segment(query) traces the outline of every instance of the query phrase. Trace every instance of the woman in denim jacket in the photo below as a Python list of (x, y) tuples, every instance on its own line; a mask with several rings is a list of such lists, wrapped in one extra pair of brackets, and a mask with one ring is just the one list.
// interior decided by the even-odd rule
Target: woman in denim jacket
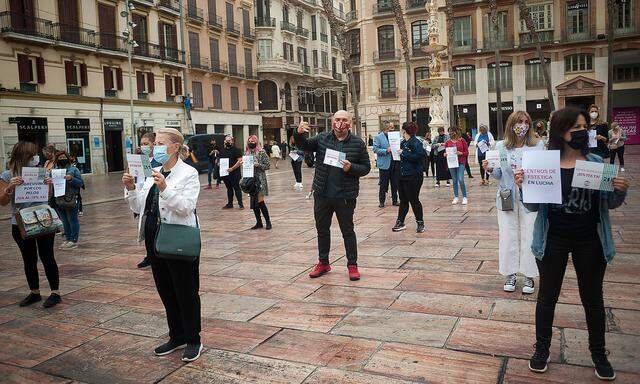
[[(64, 229), (64, 235), (66, 239), (59, 247), (61, 249), (69, 249), (77, 247), (80, 228), (79, 219), (79, 207), (77, 201), (73, 208), (63, 208), (58, 205), (57, 210), (63, 223)], [(80, 189), (84, 184), (80, 171), (74, 166), (71, 163), (70, 157), (66, 151), (60, 151), (56, 157), (55, 163), (57, 169), (66, 169), (66, 173), (65, 177), (66, 181), (66, 194), (72, 194), (76, 196), (76, 200), (80, 192)]]
[[(549, 139), (549, 150), (560, 150), (561, 158), (562, 204), (526, 204), (527, 208), (538, 212), (533, 233), (532, 250), (536, 257), (540, 276), (540, 286), (536, 309), (536, 338), (535, 351), (529, 362), (529, 367), (532, 371), (541, 373), (547, 371), (555, 306), (557, 302), (570, 252), (577, 277), (580, 296), (585, 312), (589, 338), (589, 346), (597, 377), (603, 380), (614, 380), (615, 373), (608, 360), (605, 348), (605, 313), (603, 299), (603, 281), (607, 263), (611, 261), (615, 253), (608, 210), (618, 208), (624, 201), (629, 184), (627, 179), (619, 177), (612, 178), (613, 192), (573, 187), (572, 180), (577, 160), (603, 163), (602, 158), (589, 153), (587, 124), (588, 118), (584, 112), (572, 107), (555, 111), (552, 118)], [(525, 174), (519, 170), (515, 176), (515, 182), (520, 188)]]

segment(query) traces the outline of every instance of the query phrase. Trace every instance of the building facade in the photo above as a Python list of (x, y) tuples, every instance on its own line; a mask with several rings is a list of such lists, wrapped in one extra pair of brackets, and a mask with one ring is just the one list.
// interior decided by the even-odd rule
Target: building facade
[[(340, 109), (344, 109), (346, 104), (346, 80), (342, 57), (326, 16), (320, 0), (256, 0), (256, 36), (258, 47), (258, 75), (260, 79), (258, 86), (259, 104), (265, 141), (284, 141), (291, 135), (293, 126), (297, 125), (301, 120), (309, 121), (313, 129), (323, 131), (330, 127), (330, 114)], [(341, 23), (345, 21), (344, 2), (334, 1), (334, 13)]]
[[(608, 104), (607, 83), (613, 81), (614, 96), (613, 101), (614, 115), (630, 121), (640, 117), (640, 6), (637, 0), (616, 1), (614, 33), (614, 78), (607, 79), (607, 29), (606, 0), (533, 0), (527, 2), (539, 34), (545, 59), (549, 64), (555, 108), (573, 104), (584, 108), (591, 104), (599, 105), (604, 115)], [(550, 109), (540, 60), (521, 20), (516, 1), (498, 1), (498, 32), (491, 32), (488, 17), (490, 11), (487, 1), (453, 1), (453, 41), (447, 41), (444, 0), (439, 0), (440, 43), (449, 45), (453, 53), (453, 61), (444, 65), (444, 73), (456, 79), (451, 90), (445, 89), (443, 93), (445, 101), (453, 91), (456, 125), (471, 131), (483, 122), (496, 132), (496, 68), (500, 71), (503, 120), (514, 110), (527, 110), (534, 120), (548, 118)], [(419, 46), (428, 43), (428, 14), (425, 8), (426, 0), (402, 0), (411, 47), (411, 84), (407, 88), (405, 65), (401, 52), (400, 38), (390, 0), (351, 0), (347, 20), (354, 47), (353, 58), (357, 63), (355, 89), (359, 96), (359, 110), (363, 123), (363, 135), (375, 135), (385, 121), (403, 122), (406, 118), (406, 96), (408, 91), (412, 98), (412, 116), (424, 133), (429, 120), (427, 91), (417, 87), (416, 80), (428, 77), (428, 59)], [(496, 46), (500, 48), (501, 60), (496, 66), (494, 53)]]

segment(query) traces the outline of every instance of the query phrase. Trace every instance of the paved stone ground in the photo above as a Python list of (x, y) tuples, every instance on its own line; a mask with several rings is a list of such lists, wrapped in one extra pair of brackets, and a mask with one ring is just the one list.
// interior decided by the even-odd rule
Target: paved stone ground
[[(415, 382), (454, 383), (596, 383), (587, 348), (587, 332), (574, 272), (570, 266), (557, 309), (550, 369), (544, 376), (529, 373), (526, 360), (533, 349), (535, 296), (502, 292), (503, 278), (497, 274), (497, 225), (494, 206), (495, 186), (479, 187), (476, 177), (469, 184), (470, 206), (450, 206), (450, 190), (425, 183), (422, 193), (428, 231), (417, 236), (412, 220), (406, 233), (391, 233), (397, 210), (393, 207), (377, 208), (376, 179), (364, 179), (356, 213), (362, 281), (348, 281), (343, 246), (335, 223), (332, 247), (333, 272), (313, 281), (306, 276), (317, 256), (311, 201), (291, 190), (292, 176), (286, 169), (271, 174), (269, 204), (274, 221), (273, 231), (247, 231), (254, 221), (251, 210), (221, 211), (223, 191), (202, 191), (199, 203), (204, 245), (201, 263), (202, 333), (205, 349), (202, 359), (189, 365), (180, 362), (180, 353), (157, 359), (151, 352), (167, 335), (163, 310), (149, 270), (139, 271), (135, 267), (145, 250), (134, 241), (135, 221), (122, 201), (87, 206), (82, 222), (80, 248), (56, 253), (62, 276), (63, 304), (46, 311), (39, 305), (21, 309), (16, 304), (27, 292), (20, 256), (10, 236), (8, 221), (0, 221), (0, 382), (19, 383), (201, 383), (366, 383), (395, 384)], [(640, 383), (640, 250), (640, 195), (637, 182), (640, 151), (629, 147), (627, 175), (635, 180), (626, 206), (612, 213), (618, 257), (606, 272), (604, 292), (607, 309), (607, 341), (620, 383)], [(305, 184), (310, 185), (310, 171), (305, 168)], [(48, 294), (46, 281), (42, 275), (43, 293)]]

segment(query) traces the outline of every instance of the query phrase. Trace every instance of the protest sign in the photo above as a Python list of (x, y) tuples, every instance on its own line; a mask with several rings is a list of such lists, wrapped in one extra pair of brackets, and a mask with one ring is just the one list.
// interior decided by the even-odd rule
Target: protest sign
[(298, 153), (296, 152), (291, 152), (290, 151), (289, 156), (293, 161), (297, 161), (299, 158), (300, 157)]
[(21, 176), (24, 182), (28, 184), (35, 183), (43, 183), (46, 173), (46, 169), (42, 167), (23, 167), (22, 169)]
[(482, 140), (477, 143), (477, 148), (481, 151), (479, 152), (484, 153), (488, 151), (489, 149), (489, 147), (486, 141)]
[(457, 153), (457, 148), (455, 147), (448, 147), (446, 148), (446, 152), (447, 162), (448, 168), (457, 168), (459, 167), (459, 163)]
[(522, 185), (523, 203), (545, 203), (562, 204), (562, 191), (560, 169), (560, 150), (550, 150), (548, 151), (524, 151), (522, 159), (522, 168), (524, 171), (524, 180)]
[(324, 164), (340, 168), (344, 168), (341, 162), (346, 159), (346, 155), (345, 153), (330, 149), (326, 149), (325, 155), (324, 158)]
[(49, 185), (42, 183), (27, 183), (17, 186), (15, 190), (15, 203), (28, 203), (43, 202), (47, 202), (49, 198)]
[(401, 140), (400, 133), (399, 131), (392, 131), (388, 132), (388, 138), (390, 147), (392, 150), (391, 155), (392, 153), (393, 160), (399, 161), (400, 159), (399, 151), (400, 149), (400, 144)]
[(593, 148), (597, 147), (597, 138), (596, 140), (597, 131), (594, 129), (592, 129), (588, 131), (589, 139), (589, 147), (592, 148)]
[(486, 152), (485, 159), (487, 160), (488, 164), (488, 168), (492, 169), (500, 167), (501, 164), (500, 153), (498, 150), (490, 150)]
[(228, 176), (229, 174), (229, 158), (220, 158), (219, 163), (219, 169), (220, 177)]
[(607, 191), (613, 191), (613, 178), (617, 176), (618, 172), (618, 167), (617, 165), (577, 160), (575, 166), (571, 187)]
[(242, 171), (242, 177), (245, 178), (250, 178), (254, 177), (254, 157), (251, 155), (245, 155), (247, 156), (243, 156)]
[(130, 154), (126, 154), (129, 171), (131, 175), (137, 178), (143, 179), (151, 176), (152, 170), (149, 159), (147, 155)]
[(64, 196), (66, 189), (66, 178), (65, 180), (66, 173), (66, 169), (52, 169), (51, 174), (53, 183), (54, 191), (54, 197)]

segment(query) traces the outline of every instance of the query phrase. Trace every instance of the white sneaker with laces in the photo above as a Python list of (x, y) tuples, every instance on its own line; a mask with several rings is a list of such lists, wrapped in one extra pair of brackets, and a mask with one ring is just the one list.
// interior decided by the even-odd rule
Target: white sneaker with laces
[(620, 170), (621, 172), (625, 172), (625, 168), (623, 167), (621, 167)]
[(535, 288), (534, 287), (534, 281), (532, 278), (526, 277), (525, 277), (523, 282), (522, 293), (525, 294), (530, 294), (534, 293)]
[(458, 197), (454, 197), (454, 199), (452, 201), (452, 205), (457, 205), (459, 200), (458, 201)]
[(65, 240), (66, 241), (64, 241), (57, 247), (60, 249), (62, 249), (66, 248), (69, 242)]
[(505, 292), (514, 292), (516, 289), (517, 279), (516, 274), (513, 274), (508, 276), (503, 288)]
[(462, 205), (467, 205), (468, 203), (467, 198), (465, 197), (463, 197), (462, 201)]

